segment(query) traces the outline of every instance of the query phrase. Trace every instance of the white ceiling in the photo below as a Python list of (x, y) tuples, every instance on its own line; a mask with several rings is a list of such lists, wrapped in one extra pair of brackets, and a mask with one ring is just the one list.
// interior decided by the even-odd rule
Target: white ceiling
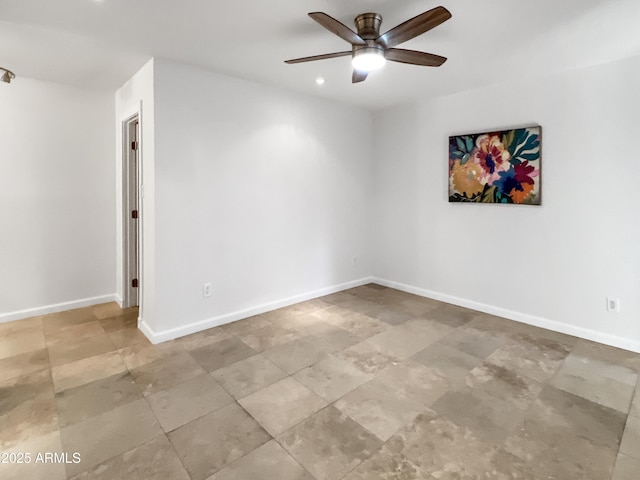
[[(640, 0), (349, 0), (69, 0), (0, 0), (0, 65), (11, 69), (18, 75), (84, 87), (115, 91), (153, 55), (240, 77), (374, 109), (378, 109), (420, 98), (465, 90), (515, 77), (545, 75), (562, 70), (591, 65), (640, 54)], [(373, 73), (363, 84), (351, 85), (350, 59), (346, 57), (295, 65), (283, 64), (286, 59), (350, 49), (349, 45), (307, 17), (309, 11), (323, 11), (352, 27), (356, 14), (372, 11), (383, 15), (382, 32), (437, 5), (444, 5), (452, 12), (453, 18), (435, 29), (400, 46), (446, 56), (450, 59), (440, 68), (420, 67), (389, 62), (382, 71)], [(318, 75), (327, 81), (321, 88), (314, 83)]]

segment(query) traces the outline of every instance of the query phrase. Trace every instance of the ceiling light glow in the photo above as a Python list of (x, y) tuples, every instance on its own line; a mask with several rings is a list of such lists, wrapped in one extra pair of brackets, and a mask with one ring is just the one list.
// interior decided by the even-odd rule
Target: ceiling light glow
[(326, 80), (322, 77), (317, 77), (315, 81), (315, 83), (319, 86), (320, 86), (324, 85), (325, 81)]
[(387, 63), (382, 49), (375, 47), (366, 47), (359, 50), (355, 51), (352, 60), (352, 65), (355, 70), (366, 72), (369, 72), (380, 69)]

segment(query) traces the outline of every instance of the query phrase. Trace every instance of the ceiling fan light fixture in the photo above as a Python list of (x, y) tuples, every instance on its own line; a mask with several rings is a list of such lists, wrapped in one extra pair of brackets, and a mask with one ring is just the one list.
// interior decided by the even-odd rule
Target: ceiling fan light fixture
[(352, 61), (352, 65), (354, 69), (363, 72), (369, 72), (381, 69), (386, 63), (384, 52), (381, 48), (376, 46), (372, 47), (367, 47), (359, 48), (354, 51)]

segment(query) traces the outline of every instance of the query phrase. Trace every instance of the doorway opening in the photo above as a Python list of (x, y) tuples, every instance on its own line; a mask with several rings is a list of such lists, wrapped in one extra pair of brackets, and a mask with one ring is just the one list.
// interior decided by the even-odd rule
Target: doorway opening
[(123, 210), (122, 214), (123, 228), (123, 308), (135, 307), (139, 305), (140, 276), (139, 259), (140, 234), (139, 213), (140, 144), (139, 139), (139, 116), (136, 114), (123, 121), (123, 157), (122, 174)]

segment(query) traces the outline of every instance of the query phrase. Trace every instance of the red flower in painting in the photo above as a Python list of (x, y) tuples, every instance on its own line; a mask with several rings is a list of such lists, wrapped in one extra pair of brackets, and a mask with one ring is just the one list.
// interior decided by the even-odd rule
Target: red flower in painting
[(515, 174), (514, 177), (516, 181), (521, 184), (525, 183), (533, 185), (534, 181), (532, 177), (537, 176), (536, 170), (534, 166), (529, 166), (527, 161), (522, 162), (522, 163), (514, 165), (514, 170)]
[(479, 164), (483, 171), (482, 178), (482, 182), (490, 185), (500, 178), (499, 172), (506, 171), (510, 169), (510, 153), (505, 147), (498, 135), (491, 135), (485, 134), (478, 137), (476, 141), (476, 147), (473, 152), (473, 160)]

